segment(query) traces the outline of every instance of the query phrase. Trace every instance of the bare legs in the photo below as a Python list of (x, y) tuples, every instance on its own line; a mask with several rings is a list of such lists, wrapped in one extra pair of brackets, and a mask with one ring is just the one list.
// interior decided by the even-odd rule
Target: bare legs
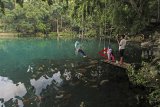
[(120, 57), (120, 59), (119, 64), (123, 64), (123, 57)]

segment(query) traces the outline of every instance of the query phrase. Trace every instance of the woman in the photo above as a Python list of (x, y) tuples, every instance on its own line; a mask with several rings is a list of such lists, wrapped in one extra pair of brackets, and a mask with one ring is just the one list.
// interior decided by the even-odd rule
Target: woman
[(121, 38), (120, 43), (118, 39), (117, 40), (119, 45), (119, 49), (120, 59), (119, 64), (123, 64), (124, 54), (126, 44), (125, 35), (121, 35), (121, 36), (120, 40)]

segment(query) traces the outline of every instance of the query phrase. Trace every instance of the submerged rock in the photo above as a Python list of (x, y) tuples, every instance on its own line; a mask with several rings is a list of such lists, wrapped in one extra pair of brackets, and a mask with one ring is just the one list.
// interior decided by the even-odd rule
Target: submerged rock
[(78, 71), (75, 75), (75, 78), (76, 76), (79, 80), (83, 75), (82, 73), (78, 73)]
[(43, 70), (43, 67), (39, 67), (38, 70), (41, 70), (39, 71)]
[(82, 101), (80, 105), (80, 107), (85, 107), (85, 105), (83, 101)]
[(97, 77), (98, 76), (98, 72), (94, 71), (90, 71), (92, 72), (90, 73), (92, 77)]
[(100, 85), (102, 85), (106, 83), (107, 82), (109, 82), (109, 80), (102, 80), (100, 83)]
[(63, 75), (67, 81), (71, 79), (72, 75), (71, 77), (71, 72), (69, 70), (68, 72), (66, 68), (65, 71), (63, 74)]
[(88, 70), (81, 68), (76, 70), (80, 72), (83, 73), (84, 73)]
[(75, 82), (71, 81), (69, 84), (69, 85), (74, 86), (78, 85), (80, 82), (81, 81), (77, 81)]
[(60, 99), (64, 97), (64, 95), (62, 94), (60, 95), (56, 95), (55, 97), (56, 99)]
[(55, 72), (55, 70), (51, 68), (50, 70), (51, 72)]
[(27, 71), (28, 72), (32, 72), (33, 74), (33, 66), (32, 68), (29, 64)]
[(71, 67), (75, 67), (73, 63), (71, 63)]
[(97, 66), (95, 65), (90, 65), (86, 67), (84, 68), (91, 68)]
[(99, 62), (96, 60), (92, 60), (91, 59), (90, 64), (97, 64)]
[(92, 85), (89, 87), (94, 88), (98, 88), (98, 85)]

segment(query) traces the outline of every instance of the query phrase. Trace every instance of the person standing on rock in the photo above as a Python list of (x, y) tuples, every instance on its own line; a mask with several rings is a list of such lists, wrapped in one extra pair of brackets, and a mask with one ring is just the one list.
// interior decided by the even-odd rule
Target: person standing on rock
[(124, 56), (125, 49), (126, 45), (126, 42), (125, 35), (121, 35), (121, 39), (120, 37), (121, 40), (120, 41), (117, 39), (119, 45), (119, 49), (120, 59), (119, 64), (123, 64)]

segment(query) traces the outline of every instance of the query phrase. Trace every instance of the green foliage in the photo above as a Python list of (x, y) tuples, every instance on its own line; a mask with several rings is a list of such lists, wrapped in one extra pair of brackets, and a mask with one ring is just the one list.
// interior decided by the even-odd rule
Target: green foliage
[(156, 79), (156, 75), (152, 72), (156, 72), (157, 71), (152, 71), (151, 66), (147, 63), (143, 62), (142, 64), (143, 66), (140, 70), (136, 71), (133, 68), (133, 67), (128, 68), (128, 75), (131, 82), (135, 85), (142, 85), (146, 87), (151, 88), (152, 90), (149, 95), (146, 96), (148, 96), (148, 100), (150, 104), (154, 107), (159, 107), (160, 105), (160, 86), (158, 81), (157, 80), (159, 79)]
[(4, 8), (5, 10), (4, 6), (4, 2), (1, 1), (3, 0), (0, 0), (0, 6), (1, 10), (0, 10), (4, 15), (5, 13), (5, 11)]
[(43, 33), (39, 32), (38, 32), (34, 35), (37, 37), (43, 37), (44, 39), (45, 35)]
[(22, 7), (23, 7), (23, 4), (24, 0), (16, 0), (17, 3)]
[(159, 107), (160, 105), (160, 89), (156, 89), (156, 90), (149, 94), (149, 98), (147, 99), (149, 99), (149, 103), (154, 106), (157, 107)]
[(37, 31), (38, 30), (42, 32), (46, 30), (46, 25), (43, 23), (40, 22), (36, 24)]
[(95, 37), (96, 35), (96, 30), (92, 29), (89, 30), (85, 33), (86, 37)]
[(20, 21), (17, 25), (17, 29), (22, 32), (24, 33), (28, 33), (26, 32), (30, 33), (34, 31), (33, 29), (35, 29), (31, 26), (33, 25), (25, 21)]
[[(120, 33), (128, 33), (133, 34), (141, 32), (144, 29), (148, 26), (151, 19), (153, 18), (157, 18), (157, 9), (158, 11), (157, 1), (153, 0), (145, 0), (147, 1), (141, 0), (86, 0), (16, 0), (16, 3), (20, 4), (20, 6), (15, 4), (15, 2), (11, 0), (4, 0), (6, 1), (0, 0), (1, 8), (1, 9), (3, 13), (5, 8), (5, 13), (6, 11), (6, 16), (1, 16), (1, 18), (6, 25), (8, 26), (12, 26), (12, 29), (17, 29), (16, 25), (20, 26), (21, 20), (22, 20), (29, 24), (22, 27), (26, 26), (25, 30), (27, 30), (29, 25), (32, 28), (35, 33), (38, 32), (44, 33), (44, 30), (48, 32), (54, 32), (57, 30), (56, 27), (57, 25), (56, 20), (58, 20), (59, 28), (60, 32), (63, 32), (64, 29), (69, 28), (79, 28), (79, 31), (75, 30), (78, 34), (80, 30), (81, 31), (83, 31), (89, 35), (93, 35), (97, 36), (99, 31), (103, 34), (101, 35), (106, 35), (108, 29), (112, 27), (114, 28), (113, 33), (113, 34)], [(93, 33), (89, 30), (94, 28), (94, 34), (90, 34)], [(13, 23), (8, 23), (11, 22)]]
[(49, 37), (56, 37), (57, 36), (57, 32), (50, 32), (49, 35)]
[(135, 71), (133, 67), (128, 68), (128, 75), (130, 79), (131, 82), (132, 80), (132, 83), (141, 85), (145, 85), (150, 82), (150, 80), (156, 75), (153, 75), (150, 69), (150, 65), (147, 63), (143, 62), (142, 64), (143, 66), (140, 70), (136, 71)]

